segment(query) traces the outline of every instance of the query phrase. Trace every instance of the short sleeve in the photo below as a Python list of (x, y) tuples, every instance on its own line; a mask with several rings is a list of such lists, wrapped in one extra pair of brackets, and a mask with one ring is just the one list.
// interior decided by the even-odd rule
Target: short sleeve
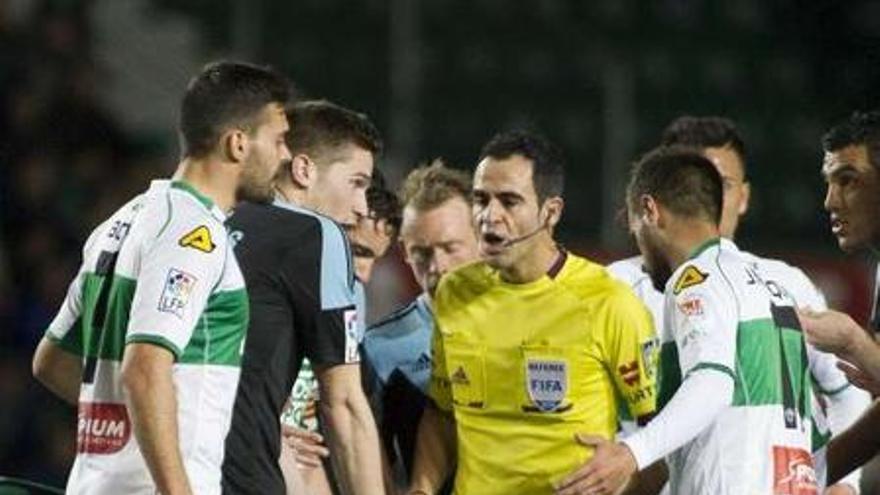
[(152, 243), (146, 243), (140, 255), (140, 263), (132, 305), (126, 343), (147, 342), (165, 347), (179, 358), (191, 338), (193, 331), (222, 275), (227, 256), (226, 231), (221, 225), (182, 221), (172, 221)]
[(635, 418), (646, 416), (656, 412), (656, 383), (659, 343), (655, 334), (650, 313), (628, 288), (622, 288), (610, 297), (606, 308), (604, 340), (603, 346), (609, 368), (613, 371), (613, 379), (616, 388), (627, 405), (630, 415)]
[(71, 283), (64, 300), (58, 312), (46, 331), (45, 337), (66, 351), (80, 356), (84, 355), (81, 317), (82, 313), (82, 294), (84, 282), (86, 275), (84, 266)]
[(339, 227), (329, 220), (316, 216), (319, 227), (314, 234), (302, 239), (301, 244), (289, 248), (290, 252), (284, 262), (285, 279), (291, 288), (292, 300), (296, 312), (295, 321), (296, 329), (305, 344), (306, 354), (316, 368), (356, 363), (360, 361), (359, 345), (361, 334), (356, 290), (348, 241)]
[(724, 373), (734, 378), (738, 314), (736, 308), (736, 296), (723, 280), (717, 280), (722, 274), (715, 274), (711, 277), (690, 264), (682, 271), (680, 276), (703, 281), (690, 284), (685, 288), (667, 293), (667, 311), (670, 315), (670, 330), (677, 346), (681, 371), (684, 378), (690, 373), (699, 369), (710, 368)]

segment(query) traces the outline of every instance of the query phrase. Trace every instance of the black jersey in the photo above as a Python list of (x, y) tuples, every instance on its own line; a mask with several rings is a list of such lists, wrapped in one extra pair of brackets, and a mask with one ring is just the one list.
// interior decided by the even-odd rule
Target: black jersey
[(241, 374), (230, 427), (226, 440), (222, 474), (224, 493), (282, 494), (286, 491), (283, 476), (278, 464), (280, 449), (280, 415), (305, 356), (318, 368), (358, 362), (358, 337), (353, 268), (347, 238), (339, 226), (321, 215), (277, 201), (274, 205), (242, 204), (227, 223), (247, 289), (250, 303), (249, 323), (242, 361)]

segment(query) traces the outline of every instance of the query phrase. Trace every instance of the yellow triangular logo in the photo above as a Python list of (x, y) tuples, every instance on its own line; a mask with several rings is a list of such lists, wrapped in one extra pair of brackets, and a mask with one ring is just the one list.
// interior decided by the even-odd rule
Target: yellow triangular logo
[(678, 294), (683, 290), (690, 287), (698, 285), (704, 282), (709, 275), (699, 271), (696, 267), (689, 265), (683, 271), (674, 285), (673, 290), (674, 294)]
[(205, 225), (201, 225), (183, 236), (179, 241), (179, 245), (183, 247), (191, 247), (204, 252), (209, 253), (213, 251), (216, 246), (213, 242), (209, 230)]

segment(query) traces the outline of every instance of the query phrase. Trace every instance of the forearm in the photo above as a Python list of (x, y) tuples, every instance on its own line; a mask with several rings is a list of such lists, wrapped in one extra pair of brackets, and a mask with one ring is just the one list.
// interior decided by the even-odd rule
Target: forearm
[(865, 414), (846, 430), (833, 438), (827, 447), (828, 481), (829, 485), (839, 480), (850, 472), (864, 464), (880, 451), (880, 402), (875, 401)]
[(50, 340), (44, 337), (40, 342), (33, 358), (32, 369), (35, 378), (45, 386), (54, 394), (72, 405), (78, 405), (83, 366), (81, 358), (63, 350)]
[(383, 493), (383, 480), (378, 433), (373, 416), (365, 397), (358, 390), (341, 400), (321, 400), (322, 416), (328, 420), (327, 434), (332, 458), (344, 494), (376, 494)]
[(454, 421), (450, 415), (432, 406), (427, 406), (423, 413), (418, 429), (413, 470), (410, 485), (410, 493), (417, 493), (422, 492), (432, 495), (439, 491), (452, 472), (456, 457), (455, 428)]
[[(165, 366), (158, 366), (155, 361), (149, 361), (132, 356), (127, 353), (123, 365), (123, 381), (127, 394), (127, 406), (140, 451), (144, 458), (158, 491), (164, 495), (192, 494), (180, 451), (178, 441), (177, 404), (170, 362)], [(129, 346), (150, 344), (130, 344)]]
[(645, 427), (622, 441), (630, 448), (640, 471), (676, 450), (694, 438), (713, 422), (726, 406), (731, 404), (733, 393), (733, 381), (728, 375), (707, 368), (696, 372), (686, 378), (676, 393), (660, 414)]

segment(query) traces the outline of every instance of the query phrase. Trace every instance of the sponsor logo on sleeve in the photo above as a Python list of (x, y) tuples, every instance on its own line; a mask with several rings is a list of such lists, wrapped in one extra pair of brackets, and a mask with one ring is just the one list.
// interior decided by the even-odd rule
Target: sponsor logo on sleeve
[(124, 404), (113, 403), (81, 402), (78, 407), (77, 452), (92, 454), (110, 454), (120, 451), (129, 441), (131, 434), (131, 424)]
[(567, 379), (568, 371), (567, 362), (563, 360), (528, 359), (526, 363), (526, 381), (528, 395), (532, 402), (539, 412), (549, 412), (558, 410), (565, 397), (567, 390)]
[(641, 378), (638, 361), (632, 361), (628, 363), (618, 366), (618, 373), (620, 374), (621, 378), (627, 385), (631, 387), (635, 385), (639, 382)]
[(358, 315), (357, 310), (346, 310), (343, 314), (345, 330), (345, 363), (360, 362), (359, 349)]
[(183, 318), (184, 311), (189, 301), (190, 297), (197, 282), (197, 278), (193, 275), (175, 268), (171, 268), (168, 273), (158, 306), (159, 311), (165, 312), (173, 314), (179, 318)]
[(772, 495), (818, 495), (818, 484), (810, 453), (803, 449), (783, 446), (773, 446), (774, 487)]
[(183, 235), (179, 240), (179, 245), (182, 247), (189, 247), (207, 253), (212, 252), (216, 246), (213, 241), (208, 227), (204, 225), (200, 225), (191, 231)]
[(687, 296), (681, 301), (677, 303), (679, 310), (685, 315), (689, 317), (700, 317), (704, 315), (703, 298), (697, 295)]
[(676, 296), (682, 291), (690, 287), (696, 286), (701, 284), (708, 278), (709, 274), (704, 273), (698, 270), (694, 265), (688, 265), (681, 274), (674, 284), (673, 288), (673, 292)]

